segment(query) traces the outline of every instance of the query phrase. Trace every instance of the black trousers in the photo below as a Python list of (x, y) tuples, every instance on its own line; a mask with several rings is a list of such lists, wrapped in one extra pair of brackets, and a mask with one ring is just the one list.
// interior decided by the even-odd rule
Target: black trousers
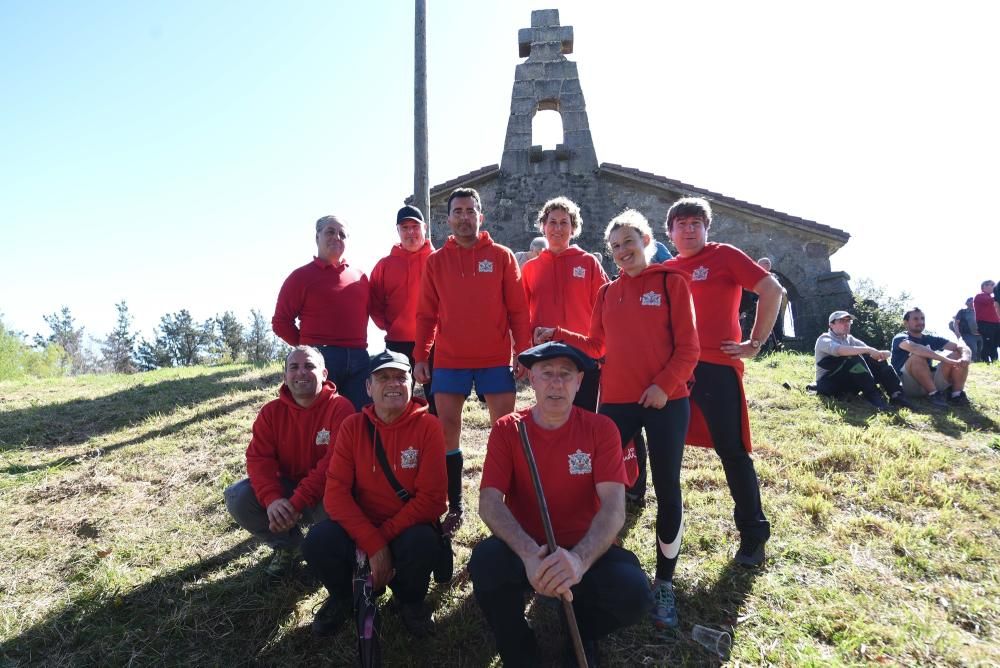
[(894, 368), (886, 361), (877, 361), (867, 355), (836, 358), (826, 357), (824, 361), (834, 359), (840, 363), (817, 381), (817, 394), (836, 397), (845, 394), (856, 395), (859, 391), (867, 397), (877, 396), (879, 385), (890, 397), (902, 390), (900, 380)]
[[(397, 600), (402, 603), (413, 604), (422, 602), (428, 589), (431, 573), (441, 548), (440, 540), (434, 528), (429, 524), (418, 524), (408, 528), (388, 544), (396, 573), (389, 586)], [(355, 561), (355, 543), (338, 523), (329, 519), (312, 526), (302, 545), (302, 552), (306, 561), (335, 600), (352, 601), (352, 580)]]
[(983, 341), (981, 354), (984, 362), (991, 363), (997, 361), (998, 357), (998, 345), (1000, 345), (1000, 324), (992, 322), (976, 320)]
[[(683, 515), (680, 475), (686, 437), (690, 416), (690, 406), (688, 397), (670, 400), (662, 409), (646, 408), (636, 403), (622, 404), (603, 404), (598, 412), (611, 418), (618, 428), (623, 443), (638, 435), (640, 429), (644, 427), (648, 440), (648, 447), (653, 483), (657, 501), (655, 538), (665, 544), (670, 544), (678, 538)], [(657, 544), (656, 577), (663, 580), (672, 580), (677, 558), (667, 558)], [(633, 492), (641, 482), (643, 495), (645, 491), (645, 475), (643, 470)], [(645, 456), (638, 459), (644, 470)]]
[[(385, 340), (386, 349), (406, 355), (410, 363), (412, 369), (414, 362), (413, 352), (415, 347), (415, 342), (411, 341), (407, 342)], [(429, 412), (434, 415), (437, 415), (436, 408), (431, 390), (431, 383), (422, 384), (424, 396), (428, 403)], [(430, 370), (433, 370), (434, 350), (432, 346), (428, 362)]]
[[(537, 642), (524, 617), (525, 594), (531, 588), (522, 560), (500, 539), (492, 535), (478, 544), (473, 550), (468, 564), (475, 596), (494, 635), (503, 664), (507, 667), (531, 666), (537, 661)], [(576, 586), (572, 587), (574, 611), (582, 639), (597, 639), (619, 628), (633, 624), (643, 619), (652, 606), (652, 595), (647, 578), (636, 556), (623, 548), (613, 544), (591, 567)]]
[(690, 400), (697, 405), (705, 419), (717, 453), (722, 463), (734, 505), (734, 521), (742, 537), (754, 541), (766, 541), (770, 536), (770, 525), (763, 512), (758, 481), (753, 462), (742, 441), (743, 401), (738, 373), (733, 367), (700, 361), (695, 368), (695, 381)]

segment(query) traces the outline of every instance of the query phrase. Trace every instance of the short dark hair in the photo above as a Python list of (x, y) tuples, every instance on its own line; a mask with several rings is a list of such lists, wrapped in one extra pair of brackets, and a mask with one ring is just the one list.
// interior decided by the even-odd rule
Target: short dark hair
[(461, 198), (470, 197), (474, 199), (475, 203), (475, 207), (481, 214), (482, 210), (481, 198), (478, 191), (472, 188), (456, 188), (450, 195), (447, 202), (448, 212), (450, 215), (452, 201), (457, 198)]
[(922, 315), (923, 311), (919, 307), (913, 306), (905, 312), (903, 316), (904, 322), (908, 322), (910, 318), (913, 314), (920, 312)]
[(981, 283), (981, 289), (985, 288), (988, 284), (994, 284), (995, 286), (995, 282), (991, 280), (986, 280)]
[(698, 197), (686, 197), (678, 200), (672, 205), (668, 211), (666, 221), (666, 228), (669, 233), (672, 229), (672, 225), (674, 220), (679, 217), (696, 216), (702, 218), (705, 224), (706, 230), (710, 227), (712, 220), (712, 212), (710, 204), (706, 199)]

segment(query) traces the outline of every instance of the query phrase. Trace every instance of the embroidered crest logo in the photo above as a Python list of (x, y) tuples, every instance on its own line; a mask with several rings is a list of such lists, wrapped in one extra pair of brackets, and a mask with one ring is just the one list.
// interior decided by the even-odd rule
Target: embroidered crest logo
[(649, 292), (641, 295), (640, 304), (642, 306), (660, 306), (662, 302), (661, 294), (654, 291)]
[(572, 274), (574, 278), (585, 278), (586, 272), (585, 267), (581, 266), (577, 266), (572, 269)]
[(493, 263), (488, 260), (481, 260), (478, 265), (478, 273), (493, 273)]
[(582, 451), (578, 449), (575, 453), (569, 455), (569, 473), (572, 475), (583, 475), (592, 473), (592, 467), (591, 454)]
[(331, 432), (326, 429), (322, 429), (316, 433), (316, 445), (330, 445), (330, 440)]
[(401, 467), (405, 469), (413, 469), (417, 468), (418, 460), (418, 450), (411, 446), (401, 452)]
[(692, 272), (692, 281), (702, 281), (707, 280), (709, 273), (709, 269), (701, 265)]

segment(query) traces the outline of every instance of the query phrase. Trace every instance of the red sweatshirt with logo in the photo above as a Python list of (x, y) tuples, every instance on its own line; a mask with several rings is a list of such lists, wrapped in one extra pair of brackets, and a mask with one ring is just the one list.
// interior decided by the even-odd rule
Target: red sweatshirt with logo
[(444, 246), (429, 256), (425, 267), (418, 309), (414, 356), (415, 362), (427, 362), (431, 348), (435, 345), (435, 367), (456, 369), (497, 367), (511, 365), (511, 333), (515, 351), (519, 353), (531, 346), (527, 304), (521, 282), (520, 271), (512, 252), (508, 248), (494, 243), (487, 232), (481, 231), (475, 246), (465, 249), (450, 236)]
[[(375, 554), (406, 529), (417, 524), (435, 522), (446, 510), (447, 486), (444, 436), (439, 420), (429, 413), (425, 400), (413, 397), (402, 415), (388, 424), (378, 418), (373, 405), (365, 406), (362, 411), (345, 420), (337, 437), (327, 472), (324, 506), (330, 518), (339, 523), (361, 549), (369, 555)], [(368, 419), (373, 423), (396, 479), (412, 497), (404, 503), (395, 493), (375, 455), (374, 443), (369, 434)]]
[(624, 273), (602, 289), (594, 308), (588, 336), (558, 327), (553, 338), (576, 346), (592, 357), (607, 356), (601, 379), (601, 403), (635, 403), (651, 384), (656, 384), (671, 399), (689, 396), (688, 384), (697, 363), (700, 349), (691, 296), (686, 274), (661, 264), (647, 266), (636, 278)]
[(538, 326), (552, 327), (559, 326), (578, 332), (588, 331), (594, 306), (601, 286), (608, 282), (608, 278), (600, 264), (594, 256), (573, 245), (557, 255), (546, 249), (522, 267), (522, 281), (529, 308), (529, 319), (531, 332)]
[(284, 282), (279, 292), (272, 322), (273, 332), (290, 345), (330, 345), (361, 349), (367, 349), (367, 334), (369, 283), (365, 274), (352, 268), (346, 263), (335, 265), (315, 257), (311, 262), (293, 271)]
[(411, 342), (415, 340), (416, 328), (416, 312), (424, 267), (428, 257), (434, 249), (428, 240), (420, 249), (411, 252), (404, 249), (401, 243), (392, 247), (389, 255), (379, 260), (373, 269), (370, 279), (369, 309), (371, 317), (375, 325), (386, 332), (386, 341)]
[(303, 408), (296, 403), (287, 386), (282, 384), (278, 398), (264, 405), (254, 422), (251, 440), (246, 452), (248, 477), (258, 500), (265, 508), (274, 501), (284, 497), (281, 478), (294, 481), (298, 484), (289, 500), (297, 512), (317, 505), (322, 499), (325, 473), (332, 449), (330, 447), (344, 419), (355, 412), (352, 402), (338, 394), (333, 383), (325, 382), (320, 394), (310, 406)]

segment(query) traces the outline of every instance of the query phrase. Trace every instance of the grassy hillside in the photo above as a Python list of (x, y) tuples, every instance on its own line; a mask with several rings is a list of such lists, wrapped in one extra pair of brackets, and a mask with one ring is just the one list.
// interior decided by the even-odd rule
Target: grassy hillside
[[(733, 628), (732, 663), (793, 665), (882, 664), (1000, 664), (1000, 370), (975, 366), (969, 390), (974, 408), (940, 412), (925, 405), (896, 415), (875, 415), (861, 402), (833, 405), (803, 391), (812, 374), (811, 358), (783, 353), (748, 364), (747, 381), (765, 509), (774, 525), (767, 568), (748, 574), (730, 562), (737, 543), (723, 473), (714, 453), (692, 448), (686, 453), (683, 478), (687, 531), (676, 578), (682, 625), (680, 633), (661, 635), (645, 624), (614, 636), (602, 645), (606, 665), (713, 665), (717, 662), (689, 638), (692, 624)], [(281, 369), (231, 366), (161, 371), (133, 376), (91, 376), (0, 385), (0, 504), (8, 537), (0, 545), (0, 660), (9, 665), (254, 664), (352, 665), (355, 645), (348, 629), (329, 642), (314, 641), (307, 626), (324, 593), (307, 574), (274, 584), (262, 575), (269, 551), (253, 542), (230, 521), (221, 502), (222, 489), (245, 474), (243, 453), (257, 409), (276, 394)], [(422, 645), (409, 641), (393, 612), (384, 616), (387, 666), (492, 665), (492, 642), (476, 606), (464, 568), (451, 586), (432, 589), (439, 635)], [(485, 411), (473, 403), (466, 412), (466, 498), (474, 509), (488, 425)], [(642, 512), (630, 518), (624, 540), (651, 572), (654, 561), (652, 498)], [(554, 661), (562, 648), (561, 632), (553, 610), (536, 605), (529, 615)], [(464, 567), (470, 548), (487, 532), (473, 512), (457, 540), (457, 566)]]

